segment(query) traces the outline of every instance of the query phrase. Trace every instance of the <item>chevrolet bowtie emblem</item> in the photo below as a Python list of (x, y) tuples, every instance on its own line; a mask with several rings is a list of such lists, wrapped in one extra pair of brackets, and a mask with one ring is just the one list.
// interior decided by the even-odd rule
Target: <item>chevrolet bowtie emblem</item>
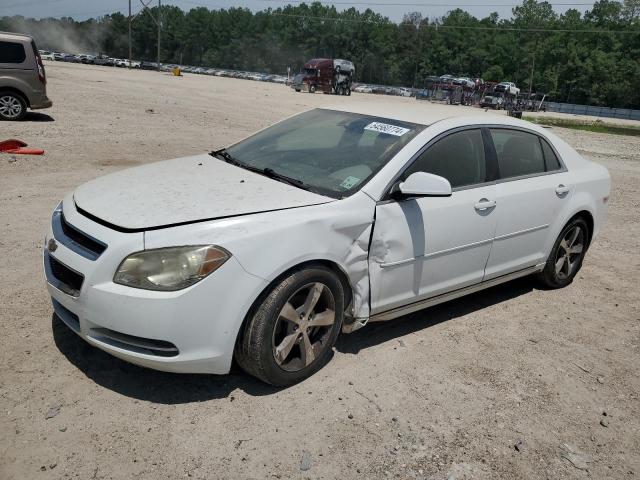
[(58, 245), (54, 238), (50, 238), (47, 245), (47, 249), (49, 252), (53, 252), (57, 249)]

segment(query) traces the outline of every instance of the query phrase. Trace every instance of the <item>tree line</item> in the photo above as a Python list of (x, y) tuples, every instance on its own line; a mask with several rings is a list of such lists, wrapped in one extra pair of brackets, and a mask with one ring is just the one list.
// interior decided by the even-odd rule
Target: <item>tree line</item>
[[(315, 57), (344, 58), (355, 62), (358, 82), (421, 87), (426, 76), (449, 73), (458, 76), (480, 77), (487, 81), (514, 81), (524, 91), (545, 92), (555, 101), (640, 109), (640, 0), (599, 0), (584, 14), (573, 8), (559, 15), (548, 2), (526, 0), (512, 9), (512, 18), (501, 18), (495, 12), (480, 20), (462, 9), (453, 9), (443, 17), (427, 17), (417, 12), (407, 13), (399, 24), (369, 9), (362, 11), (353, 8), (339, 11), (333, 6), (315, 2), (253, 12), (247, 8), (211, 9), (199, 7), (186, 11), (171, 5), (144, 10), (135, 16), (132, 25), (133, 59), (155, 60), (157, 28), (153, 17), (162, 19), (161, 62), (275, 73), (298, 72), (306, 60)], [(100, 53), (119, 58), (128, 57), (128, 17), (119, 12), (82, 21), (66, 18), (31, 19), (20, 17), (0, 17), (0, 30), (20, 31), (34, 35), (41, 48), (81, 53)]]

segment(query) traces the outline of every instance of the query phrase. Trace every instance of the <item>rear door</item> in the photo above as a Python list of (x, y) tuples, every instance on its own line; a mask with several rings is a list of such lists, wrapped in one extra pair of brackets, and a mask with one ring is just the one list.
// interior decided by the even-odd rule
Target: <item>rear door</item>
[(489, 255), (496, 225), (495, 206), (496, 191), (495, 172), (486, 153), (486, 146), (481, 128), (470, 128), (446, 134), (425, 148), (402, 175), (403, 179), (415, 172), (422, 171), (442, 176), (450, 180), (454, 193), (449, 197), (424, 197), (381, 201), (376, 207), (376, 217), (370, 250), (371, 314), (378, 313), (481, 282)]
[(486, 269), (485, 280), (523, 269), (546, 261), (546, 256), (554, 239), (550, 237), (550, 227), (563, 204), (571, 197), (571, 183), (568, 173), (561, 163), (557, 154), (546, 140), (535, 133), (520, 128), (489, 128), (499, 169), (499, 179), (497, 185), (497, 226), (493, 245)]
[(32, 58), (33, 54), (30, 51), (30, 46), (24, 42), (0, 38), (0, 71), (3, 75), (14, 75), (24, 79), (24, 71), (32, 72), (35, 66)]
[(16, 88), (29, 97), (30, 102), (34, 100), (36, 95), (43, 91), (43, 86), (38, 79), (36, 59), (32, 46), (26, 42), (4, 38), (0, 38), (0, 86), (10, 86)]

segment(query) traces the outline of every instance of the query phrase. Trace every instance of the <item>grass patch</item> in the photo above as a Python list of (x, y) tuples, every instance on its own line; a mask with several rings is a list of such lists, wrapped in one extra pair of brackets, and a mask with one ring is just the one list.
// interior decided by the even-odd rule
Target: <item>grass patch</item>
[(602, 120), (591, 121), (575, 120), (540, 116), (542, 117), (524, 115), (522, 119), (542, 125), (581, 130), (599, 133), (605, 133), (619, 135), (636, 136), (640, 136), (640, 126), (624, 125), (613, 124), (601, 121)]

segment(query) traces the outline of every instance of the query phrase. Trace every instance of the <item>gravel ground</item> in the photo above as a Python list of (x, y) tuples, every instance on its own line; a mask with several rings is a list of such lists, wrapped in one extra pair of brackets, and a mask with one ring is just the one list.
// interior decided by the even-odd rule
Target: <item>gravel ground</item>
[[(339, 337), (333, 362), (312, 378), (286, 390), (273, 389), (237, 371), (222, 377), (166, 374), (134, 367), (86, 345), (53, 317), (41, 270), (41, 243), (51, 211), (63, 194), (86, 180), (131, 165), (203, 152), (229, 143), (261, 127), (306, 108), (336, 102), (416, 102), (410, 99), (387, 99), (365, 94), (344, 98), (296, 93), (283, 86), (239, 80), (188, 75), (178, 79), (165, 74), (68, 64), (47, 64), (52, 109), (29, 115), (25, 122), (0, 124), (0, 138), (16, 137), (47, 151), (44, 157), (0, 157), (0, 250), (4, 263), (0, 271), (0, 479), (65, 479), (288, 478), (561, 479), (625, 479), (640, 475), (640, 286), (640, 138), (557, 129), (581, 153), (609, 168), (613, 182), (608, 223), (592, 248), (576, 281), (565, 290), (541, 291), (531, 279), (523, 279), (391, 322)], [(465, 107), (438, 107), (425, 103), (425, 109), (444, 108), (461, 113)]]

